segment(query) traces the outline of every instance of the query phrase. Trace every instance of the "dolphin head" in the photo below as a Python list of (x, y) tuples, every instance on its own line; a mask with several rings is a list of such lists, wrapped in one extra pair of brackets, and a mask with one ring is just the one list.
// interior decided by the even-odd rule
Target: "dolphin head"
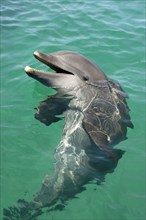
[(74, 110), (83, 114), (83, 120), (82, 124), (87, 133), (98, 147), (106, 150), (108, 145), (114, 145), (126, 139), (127, 127), (133, 127), (129, 114), (129, 109), (126, 102), (127, 94), (124, 92), (119, 83), (110, 79), (92, 62), (80, 54), (70, 51), (64, 50), (46, 54), (36, 51), (34, 53), (34, 57), (56, 72), (47, 72), (35, 69), (28, 66), (25, 67), (25, 72), (31, 77), (37, 80), (48, 87), (54, 88), (58, 92), (53, 96), (49, 96), (46, 100), (42, 101), (36, 111), (35, 118), (48, 125), (61, 119), (58, 116), (65, 112), (67, 109)]
[(97, 82), (105, 81), (107, 78), (103, 72), (93, 63), (89, 60), (83, 56), (77, 53), (71, 51), (67, 51), (63, 50), (48, 54), (46, 54), (36, 51), (34, 53), (35, 58), (53, 70), (52, 72), (47, 72), (40, 70), (35, 69), (28, 66), (25, 67), (25, 72), (31, 77), (35, 79), (43, 84), (48, 87), (54, 88), (57, 92), (58, 95), (52, 96), (41, 102), (37, 109), (37, 113), (35, 114), (35, 118), (47, 125), (49, 125), (54, 122), (55, 122), (61, 119), (56, 115), (61, 115), (68, 107), (71, 109), (80, 109), (80, 111), (83, 111), (97, 92), (97, 88), (91, 85)]
[(37, 80), (47, 86), (50, 87), (57, 89), (67, 89), (71, 90), (78, 87), (100, 80), (106, 80), (107, 78), (103, 72), (93, 63), (89, 60), (83, 56), (77, 53), (70, 51), (66, 51), (62, 50), (64, 51), (53, 52), (55, 53), (46, 54), (36, 51), (34, 53), (35, 58), (36, 58), (43, 63), (55, 71), (55, 73), (51, 72), (47, 72), (31, 68), (28, 66), (25, 67), (25, 72), (31, 77)]

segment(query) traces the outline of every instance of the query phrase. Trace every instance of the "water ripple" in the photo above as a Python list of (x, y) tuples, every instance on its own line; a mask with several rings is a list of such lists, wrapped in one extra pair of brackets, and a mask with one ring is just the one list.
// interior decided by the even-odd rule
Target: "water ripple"
[[(120, 147), (126, 149), (126, 156), (124, 155), (116, 172), (108, 176), (104, 187), (90, 193), (81, 200), (82, 197), (75, 201), (74, 205), (70, 207), (69, 212), (54, 213), (53, 219), (68, 219), (68, 215), (73, 219), (84, 218), (84, 213), (80, 213), (76, 212), (77, 207), (84, 209), (83, 203), (86, 206), (85, 197), (88, 197), (87, 204), (91, 206), (90, 210), (86, 209), (86, 218), (93, 219), (96, 215), (98, 219), (116, 219), (142, 219), (144, 215), (144, 189), (143, 187), (144, 179), (142, 174), (145, 149), (144, 150), (145, 122), (145, 115), (144, 111), (145, 99), (145, 21), (145, 2), (142, 0), (137, 1), (109, 0), (103, 1), (89, 0), (85, 1), (45, 0), (40, 1), (16, 0), (6, 0), (1, 3), (1, 74), (1, 106), (2, 118), (1, 123), (3, 135), (2, 144), (2, 189), (3, 206), (13, 203), (24, 193), (23, 189), (27, 189), (26, 179), (33, 177), (28, 188), (32, 191), (39, 186), (35, 182), (40, 183), (40, 179), (43, 172), (47, 172), (48, 168), (49, 160), (52, 160), (54, 148), (59, 140), (61, 134), (62, 124), (56, 124), (49, 128), (43, 126), (33, 119), (34, 112), (33, 108), (37, 106), (39, 102), (47, 97), (52, 91), (27, 77), (24, 72), (24, 68), (27, 64), (37, 68), (47, 68), (41, 65), (33, 56), (33, 51), (38, 50), (48, 53), (59, 50), (65, 49), (79, 52), (95, 62), (109, 77), (119, 81), (130, 97), (128, 101), (135, 127), (135, 131), (129, 131), (129, 139), (121, 144)], [(37, 164), (38, 170), (35, 171)]]

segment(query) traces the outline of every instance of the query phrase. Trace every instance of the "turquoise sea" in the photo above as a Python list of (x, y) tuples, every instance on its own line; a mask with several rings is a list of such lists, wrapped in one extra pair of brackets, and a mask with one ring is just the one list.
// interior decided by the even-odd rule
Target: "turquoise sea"
[(35, 107), (50, 94), (52, 94), (54, 90), (45, 87), (27, 76), (23, 70), (26, 65), (46, 70), (47, 68), (39, 62), (33, 57), (33, 52), (37, 50), (48, 53), (60, 50), (72, 50), (80, 53), (92, 60), (111, 78), (118, 80), (129, 95), (128, 103), (131, 110), (130, 112), (135, 128), (128, 130), (128, 140), (120, 143), (116, 148), (126, 151), (114, 172), (106, 176), (106, 180), (102, 186), (97, 186), (93, 184), (86, 185), (87, 190), (79, 194), (77, 198), (70, 200), (64, 211), (54, 211), (40, 216), (38, 220), (84, 220), (88, 219), (93, 220), (142, 220), (146, 219), (146, 215), (145, 211), (146, 205), (145, 195), (146, 191), (145, 184), (146, 173), (145, 160), (145, 137), (146, 131), (145, 126), (146, 122), (145, 111), (145, 98), (146, 48), (145, 39), (146, 1), (142, 0), (63, 0), (43, 0), (39, 1), (17, 0), (1, 0), (1, 40), (0, 44), (1, 50), (1, 126), (1, 175), (1, 208), (13, 206), (19, 198), (23, 198), (27, 200), (31, 200), (34, 194), (40, 189), (41, 183), (46, 173), (53, 173), (54, 161), (54, 150), (60, 140), (63, 127), (63, 120), (48, 127), (34, 119)]

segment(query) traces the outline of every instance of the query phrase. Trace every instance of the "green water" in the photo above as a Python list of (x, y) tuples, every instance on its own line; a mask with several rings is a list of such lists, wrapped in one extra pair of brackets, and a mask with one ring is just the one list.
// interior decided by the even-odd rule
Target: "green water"
[(27, 65), (37, 68), (47, 69), (41, 64), (33, 58), (32, 54), (36, 49), (46, 53), (64, 49), (71, 50), (81, 53), (97, 63), (104, 72), (110, 77), (119, 81), (130, 97), (128, 103), (131, 109), (131, 116), (136, 129), (128, 131), (128, 140), (120, 143), (117, 147), (126, 151), (114, 173), (106, 175), (106, 180), (103, 186), (96, 186), (92, 184), (87, 184), (87, 190), (78, 195), (78, 198), (70, 200), (64, 211), (52, 211), (52, 213), (42, 215), (37, 219), (44, 220), (68, 220), (72, 219), (77, 220), (85, 219), (110, 220), (145, 220), (145, 214), (145, 122), (145, 99), (144, 95), (145, 87), (145, 34), (144, 30), (145, 22), (145, 1), (139, 0), (118, 0), (120, 1), (112, 0), (103, 1), (91, 0), (78, 0), (74, 1), (64, 0), (43, 0), (39, 1), (17, 0), (6, 0), (1, 2), (1, 74), (1, 208), (13, 205), (20, 198), (31, 199), (35, 193), (39, 190), (44, 174), (53, 172), (54, 160), (53, 156), (55, 148), (59, 142), (63, 126), (63, 121), (47, 127), (35, 120), (33, 116), (35, 112), (34, 108), (53, 91), (47, 88), (31, 79), (25, 74), (23, 69)]

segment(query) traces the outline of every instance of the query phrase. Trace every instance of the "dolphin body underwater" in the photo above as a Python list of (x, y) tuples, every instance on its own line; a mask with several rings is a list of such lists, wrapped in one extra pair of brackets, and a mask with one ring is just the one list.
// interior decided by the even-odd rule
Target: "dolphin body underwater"
[[(37, 80), (46, 86), (53, 88), (57, 91), (55, 95), (49, 97), (40, 103), (35, 114), (35, 118), (48, 126), (52, 123), (59, 121), (62, 114), (64, 117), (64, 127), (62, 137), (60, 143), (55, 151), (55, 155), (56, 161), (54, 175), (52, 176), (46, 175), (41, 187), (40, 191), (30, 203), (23, 200), (19, 200), (19, 208), (11, 208), (4, 211), (5, 219), (34, 219), (42, 213), (42, 209), (46, 207), (51, 210), (54, 209), (63, 209), (67, 200), (76, 197), (77, 194), (84, 190), (87, 183), (94, 182), (100, 185), (104, 180), (106, 174), (113, 172), (124, 152), (119, 149), (114, 149), (113, 146), (126, 139), (127, 127), (133, 128), (129, 113), (129, 109), (126, 101), (127, 95), (123, 90), (118, 82), (110, 79), (92, 62), (80, 54), (70, 51), (60, 51), (48, 54), (47, 55), (36, 51), (33, 56), (56, 72), (46, 72), (25, 66), (25, 71), (29, 76)], [(10, 216), (16, 215), (15, 212), (19, 212), (19, 217), (14, 218)]]

